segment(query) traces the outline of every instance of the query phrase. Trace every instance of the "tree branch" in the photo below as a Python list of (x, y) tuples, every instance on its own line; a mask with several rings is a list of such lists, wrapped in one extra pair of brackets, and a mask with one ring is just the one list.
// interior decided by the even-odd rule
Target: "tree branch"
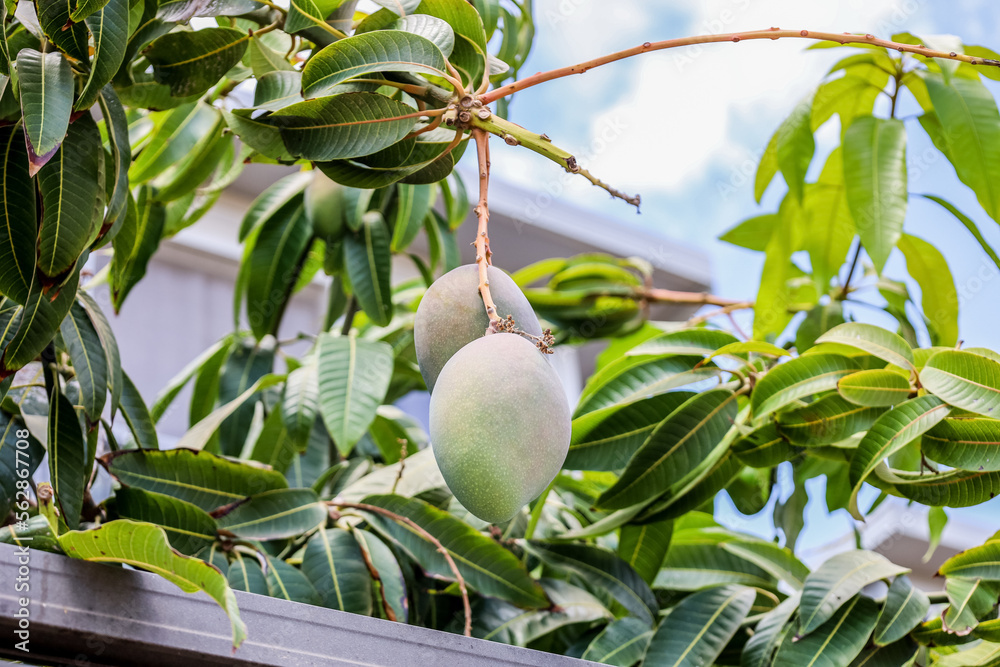
[(480, 195), (475, 211), (478, 217), (478, 226), (476, 238), (474, 244), (476, 251), (476, 259), (479, 275), (479, 289), (490, 323), (487, 333), (492, 333), (499, 330), (500, 319), (490, 292), (488, 276), (488, 268), (491, 263), (492, 253), (490, 249), (488, 233), (489, 210), (488, 203), (489, 176), (490, 170), (489, 147), (489, 134), (482, 129), (474, 128), (472, 132), (477, 144), (477, 152), (479, 172), (479, 189)]
[(728, 315), (733, 312), (746, 309), (753, 309), (756, 305), (752, 302), (744, 302), (734, 303), (709, 312), (702, 315), (695, 316), (687, 321), (685, 325), (693, 326), (707, 321), (718, 316)]
[(650, 302), (672, 304), (711, 305), (726, 307), (753, 307), (752, 302), (725, 298), (703, 292), (685, 292), (654, 288), (641, 288), (636, 291), (641, 297)]
[(439, 540), (422, 527), (409, 518), (377, 506), (361, 503), (350, 503), (340, 502), (335, 499), (327, 504), (340, 508), (353, 509), (382, 515), (398, 523), (403, 524), (413, 529), (425, 539), (434, 544), (438, 552), (442, 554), (455, 577), (461, 593), (465, 617), (464, 636), (471, 637), (471, 626), (472, 620), (471, 607), (465, 581), (454, 560), (451, 555)]
[(575, 65), (536, 74), (503, 86), (479, 97), (485, 105), (517, 92), (544, 82), (577, 74), (582, 74), (594, 68), (645, 53), (684, 46), (722, 42), (739, 42), (745, 40), (800, 38), (849, 44), (857, 43), (870, 44), (926, 57), (953, 60), (971, 64), (1000, 67), (1000, 61), (950, 52), (937, 51), (923, 46), (904, 44), (877, 38), (870, 34), (860, 35), (845, 33), (818, 32), (805, 30), (781, 30), (777, 28), (763, 30), (688, 37), (644, 44)]

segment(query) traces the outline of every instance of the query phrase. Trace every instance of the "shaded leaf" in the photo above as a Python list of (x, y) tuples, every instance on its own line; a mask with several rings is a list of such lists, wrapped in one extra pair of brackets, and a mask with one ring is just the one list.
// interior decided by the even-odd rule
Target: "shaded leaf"
[(929, 610), (930, 603), (926, 594), (911, 583), (908, 577), (900, 575), (896, 577), (889, 589), (887, 599), (879, 616), (874, 632), (873, 640), (878, 647), (891, 644), (903, 638), (924, 620)]
[[(843, 622), (844, 618), (856, 615), (850, 611), (860, 602), (854, 596), (866, 586), (877, 581), (905, 573), (910, 570), (891, 563), (882, 555), (868, 551), (851, 551), (836, 555), (826, 561), (807, 578), (802, 593), (800, 604), (800, 634), (809, 635), (833, 618), (846, 602), (851, 601), (846, 607), (839, 620)], [(876, 617), (872, 603), (871, 625), (864, 636), (865, 641), (875, 625)], [(864, 643), (858, 646), (858, 653)], [(859, 613), (867, 603), (863, 603)]]
[(239, 62), (246, 50), (249, 37), (248, 33), (232, 28), (217, 27), (169, 33), (154, 40), (144, 55), (152, 65), (155, 81), (170, 86), (170, 94), (175, 97), (184, 97), (204, 92), (213, 86), (235, 65)]
[(391, 320), (393, 310), (391, 281), (391, 256), (389, 232), (385, 221), (380, 213), (374, 211), (364, 214), (361, 227), (357, 234), (348, 234), (344, 242), (345, 262), (348, 275), (358, 303), (375, 325), (387, 326)]
[(749, 612), (755, 598), (754, 590), (740, 586), (724, 586), (699, 592), (687, 597), (674, 607), (655, 633), (647, 650), (644, 664), (678, 667), (690, 667), (712, 664), (735, 634)]
[(27, 302), (36, 266), (35, 242), (38, 234), (38, 222), (36, 216), (36, 198), (34, 185), (29, 175), (28, 157), (22, 127), (16, 125), (0, 127), (0, 171), (3, 177), (0, 181), (0, 280), (0, 293), (22, 305)]
[(157, 525), (163, 528), (173, 548), (187, 555), (194, 555), (203, 548), (212, 544), (216, 540), (217, 526), (215, 520), (204, 510), (186, 501), (166, 495), (126, 486), (115, 491), (114, 508), (118, 515), (125, 518)]
[(868, 598), (858, 595), (848, 600), (843, 600), (844, 604), (829, 619), (804, 636), (796, 637), (793, 632), (786, 635), (775, 656), (775, 664), (788, 665), (813, 665), (817, 667), (838, 667), (849, 664), (863, 649), (876, 623), (878, 612), (876, 604)]
[(216, 513), (218, 526), (245, 539), (266, 541), (281, 539), (306, 534), (326, 521), (327, 513), (326, 508), (312, 489), (294, 489), (276, 488), (236, 501), (231, 508), (218, 509)]

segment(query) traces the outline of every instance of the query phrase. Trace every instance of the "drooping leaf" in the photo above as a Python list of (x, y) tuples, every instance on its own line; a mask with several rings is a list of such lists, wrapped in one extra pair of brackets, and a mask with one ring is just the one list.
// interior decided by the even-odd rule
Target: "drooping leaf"
[(836, 388), (840, 379), (861, 369), (853, 360), (839, 355), (817, 354), (797, 358), (771, 369), (764, 377), (759, 380), (751, 398), (754, 417), (759, 419), (799, 399)]
[(873, 646), (864, 650), (851, 662), (849, 667), (913, 667), (920, 646), (911, 638), (905, 638), (894, 643), (884, 646)]
[(759, 567), (777, 579), (783, 581), (796, 590), (801, 589), (809, 573), (808, 568), (796, 558), (790, 548), (780, 547), (774, 543), (761, 540), (745, 539), (728, 541), (721, 543), (721, 548), (730, 553)]
[(18, 53), (15, 66), (19, 81), (21, 105), (25, 129), (32, 153), (29, 170), (32, 175), (52, 157), (65, 135), (68, 128), (73, 103), (74, 85), (71, 66), (62, 53), (57, 51), (43, 54), (31, 48), (24, 48)]
[(275, 488), (239, 500), (216, 512), (219, 527), (229, 531), (244, 539), (267, 541), (287, 538), (308, 533), (324, 522), (327, 516), (326, 507), (320, 503), (316, 493), (311, 489), (295, 489)]
[(184, 157), (194, 150), (200, 139), (209, 132), (218, 122), (218, 111), (206, 104), (192, 102), (180, 106), (170, 111), (158, 113), (154, 115), (156, 125), (151, 139), (143, 147), (128, 172), (131, 183), (135, 185), (151, 180), (172, 166), (183, 161)]
[(1000, 420), (980, 418), (962, 418), (960, 419), (945, 419), (924, 434), (921, 443), (921, 451), (930, 459), (946, 465), (972, 471), (1000, 471)]
[(382, 326), (388, 325), (392, 317), (393, 308), (391, 283), (391, 256), (389, 232), (385, 221), (380, 213), (375, 211), (364, 214), (361, 227), (357, 234), (350, 234), (345, 238), (344, 246), (346, 269), (359, 304), (375, 325)]
[(250, 40), (249, 47), (250, 61), (254, 76), (259, 79), (266, 74), (277, 71), (294, 71), (293, 65), (285, 58), (284, 54), (276, 51), (260, 36), (253, 35)]
[(259, 562), (255, 559), (239, 552), (235, 552), (227, 570), (227, 580), (230, 587), (234, 590), (264, 595), (268, 594), (268, 589), (266, 579)]
[(817, 343), (834, 343), (854, 347), (902, 368), (910, 369), (914, 368), (914, 356), (911, 348), (901, 337), (877, 326), (858, 322), (850, 322), (835, 327), (817, 339)]
[(663, 621), (651, 640), (643, 664), (677, 667), (690, 667), (712, 664), (735, 634), (748, 614), (755, 598), (754, 590), (741, 586), (721, 586), (696, 593), (681, 601)]
[(128, 450), (106, 455), (103, 460), (109, 472), (126, 485), (184, 500), (207, 512), (265, 491), (287, 488), (287, 482), (281, 473), (230, 460), (207, 453), (183, 449), (163, 450), (165, 451)]
[(982, 545), (970, 548), (945, 561), (939, 569), (937, 573), (948, 578), (957, 577), (972, 579), (981, 579), (985, 581), (994, 582), (1000, 581), (1000, 540), (992, 540)]
[(69, 352), (76, 378), (80, 385), (80, 400), (89, 421), (93, 423), (99, 419), (106, 402), (109, 385), (108, 367), (109, 363), (105, 353), (105, 349), (88, 313), (81, 304), (77, 303), (70, 309), (69, 316), (64, 319), (60, 328), (60, 332)]
[(393, 359), (391, 347), (387, 343), (361, 340), (353, 336), (335, 336), (327, 334), (320, 337), (318, 344), (318, 377), (320, 392), (320, 412), (335, 442), (342, 453), (347, 454), (364, 434), (375, 417), (377, 407), (381, 404), (388, 389), (393, 369)]
[[(178, 441), (176, 446), (197, 450), (202, 450), (208, 445), (217, 431), (221, 431), (231, 419), (240, 417), (240, 411), (246, 408), (254, 409), (252, 405), (248, 403), (258, 392), (280, 383), (285, 380), (285, 376), (268, 374), (260, 378), (242, 393), (235, 398), (217, 408), (210, 414), (196, 424)], [(237, 431), (242, 433), (245, 438), (246, 432)], [(250, 430), (248, 423), (246, 431)], [(229, 450), (223, 449), (224, 453)]]
[(358, 157), (373, 154), (398, 142), (414, 128), (413, 108), (375, 93), (356, 92), (304, 101), (284, 108), (270, 115), (266, 121), (278, 128), (289, 152), (295, 156), (317, 161), (325, 161)]
[(137, 447), (144, 449), (154, 450), (158, 448), (158, 438), (154, 422), (141, 395), (128, 375), (122, 372), (122, 386), (120, 402), (120, 409)]
[(958, 339), (959, 300), (953, 277), (941, 252), (924, 240), (904, 233), (897, 245), (906, 258), (908, 271), (921, 287), (921, 308), (927, 320), (932, 345), (945, 346), (954, 346)]
[(625, 617), (609, 624), (590, 642), (580, 659), (621, 667), (630, 667), (640, 661), (645, 654), (653, 632), (647, 624), (634, 617)]
[(891, 644), (901, 639), (917, 626), (924, 621), (930, 606), (929, 600), (926, 594), (911, 583), (908, 577), (900, 575), (896, 577), (889, 589), (887, 599), (879, 616), (874, 632), (873, 640), (878, 647)]
[(217, 533), (216, 521), (204, 510), (186, 501), (166, 495), (126, 486), (115, 491), (114, 508), (120, 517), (157, 525), (163, 528), (173, 548), (187, 555), (195, 554), (215, 541)]
[(954, 217), (960, 221), (975, 238), (983, 250), (996, 266), (1000, 269), (1000, 258), (994, 250), (985, 239), (977, 226), (975, 222), (949, 202), (937, 196), (924, 194), (923, 197), (938, 204), (951, 213)]
[(87, 31), (83, 24), (77, 23), (80, 19), (70, 17), (74, 10), (73, 5), (78, 3), (62, 2), (55, 0), (37, 0), (34, 4), (36, 11), (36, 18), (46, 40), (73, 59), (87, 63), (88, 58)]
[[(364, 503), (374, 505), (410, 519), (439, 540), (451, 556), (468, 584), (484, 595), (501, 598), (523, 608), (545, 608), (551, 605), (539, 584), (530, 578), (522, 563), (508, 550), (492, 539), (478, 532), (467, 524), (420, 500), (388, 495), (365, 497)], [(437, 576), (450, 579), (454, 576), (446, 561), (433, 544), (409, 526), (372, 514), (369, 519), (375, 529), (400, 548), (425, 569)]]
[(739, 342), (733, 335), (727, 332), (704, 329), (691, 329), (667, 333), (644, 342), (626, 352), (626, 356), (659, 355), (700, 355), (709, 356), (725, 346)]
[(844, 377), (839, 381), (837, 388), (840, 395), (847, 400), (857, 405), (873, 407), (890, 407), (904, 402), (913, 391), (906, 377), (894, 372), (886, 370), (872, 369), (857, 372)]
[(285, 473), (298, 453), (300, 448), (290, 437), (284, 424), (280, 409), (275, 406), (265, 418), (248, 457), (244, 450), (243, 457), (253, 461), (257, 461), (280, 472)]
[(934, 354), (928, 361), (920, 373), (921, 384), (936, 396), (956, 407), (988, 417), (1000, 417), (1000, 362), (967, 351), (947, 350)]
[(784, 198), (779, 209), (775, 228), (765, 247), (765, 261), (755, 302), (753, 329), (753, 339), (764, 340), (778, 336), (786, 327), (791, 319), (790, 305), (793, 299), (791, 284), (796, 269), (791, 261), (792, 255), (800, 246), (803, 228), (803, 216), (801, 207), (796, 199), (789, 195)]
[(722, 241), (741, 247), (761, 252), (765, 251), (773, 232), (780, 222), (778, 214), (765, 214), (748, 218), (718, 237)]
[(945, 472), (924, 474), (896, 470), (888, 473), (879, 468), (875, 471), (881, 479), (893, 485), (896, 491), (904, 497), (923, 505), (934, 507), (967, 507), (985, 502), (1000, 494), (1000, 472), (953, 470)]
[(967, 637), (978, 625), (979, 619), (994, 611), (997, 603), (998, 589), (996, 585), (982, 580), (949, 575), (945, 583), (949, 606), (942, 615), (944, 631)]
[(56, 389), (52, 394), (49, 406), (47, 438), (47, 449), (49, 456), (49, 474), (55, 494), (55, 501), (59, 506), (62, 518), (71, 529), (76, 529), (79, 525), (84, 493), (90, 477), (86, 464), (89, 459), (87, 450), (88, 444), (73, 405), (67, 397)]
[(299, 569), (278, 558), (268, 558), (268, 570), (266, 574), (266, 579), (269, 595), (276, 598), (313, 605), (319, 605), (321, 601), (319, 595), (310, 581)]
[(83, 254), (76, 267), (71, 270), (62, 285), (47, 291), (40, 280), (34, 281), (26, 303), (23, 308), (11, 311), (9, 322), (0, 333), (0, 343), (6, 343), (6, 349), (0, 354), (0, 358), (7, 370), (18, 370), (34, 360), (43, 350), (58, 332), (59, 326), (75, 301), (82, 265), (86, 263), (87, 253)]
[[(251, 391), (254, 384), (262, 382), (271, 387), (281, 380), (276, 377), (264, 380), (274, 367), (275, 349), (274, 338), (265, 338), (258, 342), (252, 338), (243, 338), (231, 347), (218, 381), (218, 402), (224, 405), (216, 410), (211, 422), (208, 417), (203, 418), (204, 426), (194, 427), (202, 432), (198, 438), (206, 440), (193, 448), (204, 447), (214, 434), (215, 422), (222, 419), (218, 424), (219, 434), (219, 448), (223, 454), (236, 455), (242, 451), (247, 439), (257, 402), (256, 391)], [(211, 371), (211, 367), (206, 367), (205, 372)]]
[(0, 126), (0, 172), (3, 176), (0, 180), (0, 252), (0, 293), (22, 305), (27, 302), (36, 266), (36, 256), (35, 245), (38, 233), (38, 224), (36, 216), (36, 198), (34, 185), (29, 175), (29, 166), (24, 134), (20, 125)]
[(90, 108), (97, 100), (103, 89), (112, 79), (118, 71), (124, 59), (129, 33), (129, 0), (107, 0), (104, 5), (87, 16), (86, 23), (94, 38), (94, 51), (91, 61), (90, 71), (74, 108), (80, 110)]
[(69, 532), (59, 537), (60, 546), (71, 557), (97, 562), (122, 563), (156, 573), (190, 594), (202, 589), (217, 602), (227, 614), (232, 625), (234, 648), (239, 646), (246, 636), (246, 626), (240, 618), (235, 596), (229, 587), (225, 576), (214, 567), (199, 559), (184, 556), (171, 549), (165, 531), (158, 526), (126, 520), (108, 522), (93, 530)]
[(850, 479), (852, 486), (852, 492), (849, 509), (856, 519), (862, 517), (857, 505), (857, 497), (863, 482), (883, 460), (898, 451), (942, 420), (950, 412), (950, 407), (941, 402), (938, 398), (929, 395), (912, 399), (897, 406), (879, 417), (859, 444), (850, 464)]
[(362, 530), (354, 530), (353, 533), (359, 545), (370, 570), (374, 570), (373, 578), (378, 580), (377, 588), (381, 599), (382, 611), (389, 620), (406, 623), (409, 619), (409, 604), (405, 577), (398, 561), (390, 548), (384, 542), (371, 532)]
[(794, 632), (787, 634), (778, 649), (774, 659), (776, 665), (812, 665), (816, 667), (838, 667), (849, 664), (862, 651), (876, 623), (878, 612), (876, 604), (870, 599), (860, 595), (842, 601), (842, 606), (833, 612), (828, 620), (814, 628), (808, 635), (797, 637)]
[(393, 212), (393, 230), (391, 248), (392, 252), (399, 252), (406, 249), (416, 237), (433, 203), (434, 187), (427, 185), (404, 185), (397, 185), (395, 205)]
[(882, 413), (881, 409), (856, 405), (835, 394), (831, 394), (798, 409), (786, 411), (778, 414), (777, 419), (779, 433), (794, 445), (819, 445), (835, 443), (846, 439), (856, 433), (867, 430)]
[(618, 550), (619, 557), (627, 563), (649, 584), (653, 582), (662, 564), (668, 550), (673, 529), (673, 521), (660, 521), (641, 524), (628, 524), (621, 527)]
[(799, 103), (776, 131), (776, 150), (778, 166), (788, 186), (790, 193), (802, 203), (804, 192), (806, 173), (815, 151), (815, 143), (811, 126), (812, 104), (812, 95)]
[[(838, 610), (866, 586), (880, 580), (906, 573), (909, 569), (893, 564), (882, 555), (868, 551), (849, 551), (832, 557), (811, 573), (805, 582), (800, 603), (800, 634), (808, 635), (834, 617)], [(865, 634), (864, 640), (875, 626), (876, 617), (874, 611), (871, 615), (871, 626)], [(853, 600), (848, 608), (857, 605), (857, 600)], [(848, 612), (847, 617), (854, 616)]]
[(609, 364), (590, 377), (583, 390), (574, 413), (574, 418), (606, 408), (611, 408), (607, 414), (619, 407), (682, 387), (706, 378), (715, 373), (714, 369), (700, 369), (706, 372), (700, 374), (693, 367), (701, 360), (697, 357), (686, 356), (682, 357), (648, 358), (642, 357), (623, 357)]
[(621, 509), (661, 494), (696, 468), (716, 449), (736, 418), (737, 408), (734, 394), (725, 390), (715, 390), (694, 396), (678, 408), (656, 428), (630, 461), (618, 481), (598, 498), (597, 505), (609, 509)]
[(281, 409), (282, 418), (289, 435), (300, 448), (307, 443), (319, 410), (318, 364), (313, 356), (301, 367), (290, 373), (285, 385)]
[(248, 33), (232, 28), (216, 27), (169, 33), (154, 40), (144, 55), (153, 66), (153, 75), (158, 83), (168, 85), (172, 96), (183, 97), (203, 93), (218, 82), (231, 68), (239, 62), (246, 50), (249, 37)]
[(393, 25), (394, 29), (405, 31), (426, 38), (439, 48), (445, 58), (449, 57), (454, 49), (456, 36), (451, 26), (445, 21), (434, 16), (419, 14), (411, 14), (397, 20)]
[(774, 653), (781, 644), (786, 636), (794, 631), (794, 625), (789, 622), (798, 608), (799, 596), (796, 594), (784, 600), (776, 607), (770, 611), (758, 622), (753, 634), (744, 647), (741, 656), (740, 667), (769, 667)]
[(162, 203), (152, 201), (151, 189), (147, 186), (139, 189), (138, 201), (129, 200), (125, 220), (118, 234), (113, 241), (114, 253), (110, 270), (111, 276), (112, 300), (116, 313), (120, 311), (126, 297), (145, 274), (148, 264), (160, 241), (166, 219), (166, 210)]
[(903, 122), (896, 119), (884, 119), (869, 116), (856, 119), (845, 134), (843, 142), (844, 170), (847, 200), (862, 243), (876, 268), (880, 273), (901, 235), (907, 206), (907, 179), (905, 153), (906, 134)]

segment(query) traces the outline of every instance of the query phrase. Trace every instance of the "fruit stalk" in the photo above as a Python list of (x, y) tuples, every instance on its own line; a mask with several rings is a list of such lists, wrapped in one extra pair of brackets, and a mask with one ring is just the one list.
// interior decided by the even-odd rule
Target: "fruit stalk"
[(490, 249), (488, 233), (489, 210), (488, 203), (489, 175), (490, 166), (489, 153), (489, 134), (484, 130), (477, 128), (473, 128), (472, 133), (476, 141), (479, 170), (479, 200), (475, 209), (478, 219), (477, 235), (474, 244), (476, 251), (476, 260), (479, 276), (479, 290), (490, 322), (486, 334), (499, 332), (500, 319), (496, 306), (491, 296), (487, 271), (491, 261), (492, 253)]

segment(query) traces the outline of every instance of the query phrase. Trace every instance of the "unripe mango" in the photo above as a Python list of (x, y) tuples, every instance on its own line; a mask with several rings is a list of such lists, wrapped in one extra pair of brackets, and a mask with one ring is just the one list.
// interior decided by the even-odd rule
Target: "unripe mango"
[(329, 243), (335, 242), (344, 235), (345, 221), (344, 207), (343, 186), (331, 180), (320, 171), (315, 170), (312, 180), (305, 190), (304, 201), (306, 213), (313, 225), (316, 236)]
[[(489, 322), (479, 290), (478, 267), (474, 264), (461, 266), (447, 273), (432, 284), (421, 301), (416, 314), (414, 326), (415, 346), (419, 368), (429, 390), (433, 390), (438, 376), (451, 357), (466, 345), (484, 335)], [(536, 337), (542, 334), (539, 322), (526, 298), (513, 280), (501, 270), (490, 266), (487, 273), (491, 294), (501, 318), (513, 316), (516, 327)]]
[(497, 523), (509, 520), (526, 504), (538, 496), (560, 471), (568, 451), (571, 433), (570, 409), (558, 375), (539, 350), (528, 340), (516, 334), (498, 333), (478, 338), (454, 354), (441, 371), (430, 404), (430, 432), (433, 452), (444, 478), (455, 497), (469, 511), (486, 522)]

